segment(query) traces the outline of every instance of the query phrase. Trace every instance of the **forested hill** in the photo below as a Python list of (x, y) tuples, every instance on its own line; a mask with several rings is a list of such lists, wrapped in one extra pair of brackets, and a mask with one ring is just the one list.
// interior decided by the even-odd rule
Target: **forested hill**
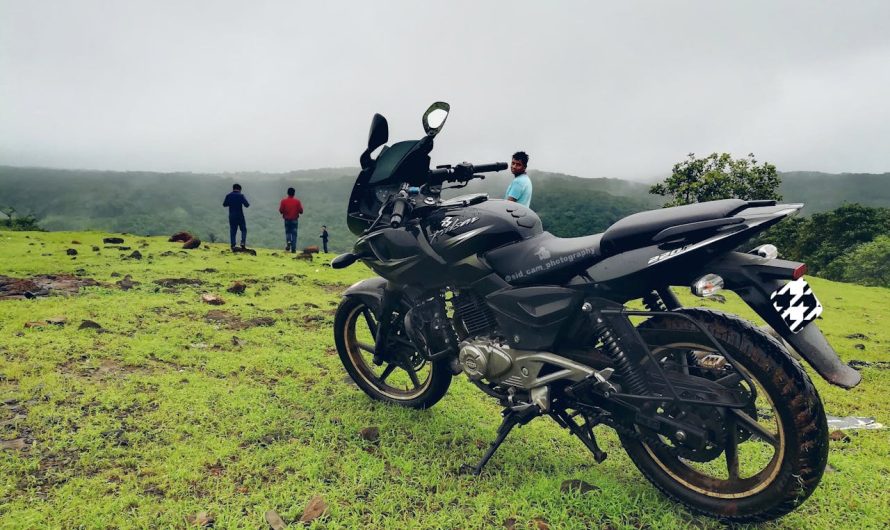
[[(247, 212), (249, 245), (272, 247), (283, 246), (283, 231), (276, 206), (288, 187), (293, 185), (307, 210), (300, 221), (299, 246), (319, 243), (318, 234), (323, 223), (329, 227), (332, 248), (339, 251), (349, 249), (354, 238), (345, 228), (345, 207), (357, 168), (316, 169), (273, 174), (248, 172), (216, 174), (94, 171), (0, 166), (0, 207), (13, 207), (21, 214), (33, 213), (41, 226), (49, 230), (98, 230), (160, 236), (186, 229), (207, 240), (226, 240), (228, 236), (227, 216), (221, 201), (235, 181), (242, 184), (252, 206)], [(582, 178), (563, 174), (531, 171), (534, 188), (533, 208), (539, 213), (546, 229), (559, 236), (570, 237), (599, 232), (620, 218), (634, 212), (659, 207), (664, 198), (648, 195), (648, 184), (605, 178)], [(890, 207), (890, 174), (833, 174), (806, 172), (782, 173), (781, 192), (785, 201), (806, 202), (805, 214), (829, 210), (847, 202), (858, 202), (865, 205)], [(512, 175), (506, 170), (459, 190), (448, 191), (449, 196), (466, 193), (485, 192), (496, 198), (502, 197)]]
[[(345, 227), (345, 207), (358, 169), (352, 168), (307, 170), (280, 174), (256, 173), (201, 174), (189, 173), (115, 172), (87, 170), (64, 170), (0, 166), (0, 207), (12, 206), (21, 214), (33, 213), (43, 228), (50, 230), (98, 230), (160, 236), (187, 229), (205, 240), (225, 241), (228, 237), (227, 214), (220, 204), (234, 182), (241, 183), (252, 206), (246, 212), (248, 223), (248, 244), (255, 246), (278, 247), (284, 244), (283, 227), (277, 211), (278, 203), (288, 186), (294, 186), (307, 212), (300, 218), (299, 245), (317, 244), (321, 224), (327, 224), (331, 237), (331, 248), (338, 251), (350, 249), (354, 238)], [(535, 182), (534, 208), (542, 218), (546, 229), (560, 236), (569, 237), (599, 232), (620, 218), (636, 211), (658, 207), (659, 202), (647, 193), (647, 185), (612, 179), (590, 179), (532, 171)], [(505, 171), (463, 189), (458, 193), (487, 192), (493, 197), (502, 197), (511, 175)]]
[(845, 203), (859, 203), (866, 206), (879, 207), (890, 207), (890, 173), (876, 174), (864, 174), (846, 173), (836, 174), (798, 171), (800, 172), (785, 172), (780, 174), (782, 180), (780, 190), (784, 200), (805, 203), (804, 213), (809, 214), (831, 210)]

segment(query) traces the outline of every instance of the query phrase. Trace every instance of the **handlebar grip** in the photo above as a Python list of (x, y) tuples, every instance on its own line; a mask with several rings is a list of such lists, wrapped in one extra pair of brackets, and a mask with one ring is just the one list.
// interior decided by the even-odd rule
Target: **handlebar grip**
[(400, 225), (403, 219), (406, 206), (406, 199), (402, 198), (396, 198), (392, 213), (390, 217), (390, 226), (393, 228), (398, 228)]
[(475, 173), (494, 172), (504, 170), (508, 168), (508, 164), (505, 162), (496, 162), (494, 163), (473, 165), (473, 170)]

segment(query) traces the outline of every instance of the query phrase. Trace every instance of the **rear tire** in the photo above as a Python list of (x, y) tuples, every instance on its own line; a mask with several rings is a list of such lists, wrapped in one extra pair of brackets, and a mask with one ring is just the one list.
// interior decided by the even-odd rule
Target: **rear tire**
[[(377, 316), (373, 308), (356, 298), (348, 297), (342, 300), (336, 312), (334, 328), (335, 341), (339, 356), (348, 374), (360, 389), (373, 399), (410, 408), (423, 409), (431, 407), (445, 395), (451, 383), (452, 374), (447, 360), (431, 362), (423, 360), (418, 352), (412, 351), (409, 355), (393, 355), (400, 360), (378, 366), (373, 361), (373, 331), (376, 327)], [(408, 339), (397, 330), (403, 345)]]
[[(633, 462), (648, 480), (664, 493), (695, 511), (730, 522), (754, 522), (775, 519), (792, 511), (811, 495), (819, 483), (827, 463), (828, 447), (828, 431), (823, 405), (812, 382), (802, 368), (776, 340), (750, 323), (730, 314), (704, 309), (683, 309), (682, 312), (694, 318), (705, 327), (754, 382), (763, 396), (773, 407), (774, 420), (760, 418), (758, 422), (771, 422), (778, 428), (772, 446), (773, 453), (765, 469), (748, 479), (739, 474), (739, 463), (736, 464), (736, 474), (728, 473), (726, 478), (712, 478), (698, 469), (698, 465), (684, 458), (658, 442), (647, 442), (628, 435), (621, 436), (622, 444)], [(643, 323), (640, 328), (660, 329), (657, 335), (663, 345), (678, 344), (679, 337), (688, 336), (690, 331), (697, 331), (693, 324), (683, 319), (656, 316)], [(749, 443), (750, 433), (736, 429), (735, 423), (726, 423), (739, 433), (739, 442), (733, 452), (735, 462), (739, 461), (739, 448)], [(730, 457), (721, 451), (717, 458), (724, 458), (728, 469)]]

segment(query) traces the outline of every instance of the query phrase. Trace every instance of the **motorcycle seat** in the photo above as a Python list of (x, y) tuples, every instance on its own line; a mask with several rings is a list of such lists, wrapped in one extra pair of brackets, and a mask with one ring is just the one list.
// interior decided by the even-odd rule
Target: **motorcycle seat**
[(603, 253), (609, 255), (649, 245), (656, 234), (669, 227), (691, 223), (729, 217), (748, 206), (748, 202), (740, 199), (726, 199), (640, 212), (621, 219), (612, 225), (602, 234), (601, 247)]
[(484, 255), (491, 267), (509, 282), (522, 284), (536, 283), (543, 278), (548, 282), (556, 282), (573, 277), (601, 259), (600, 242), (602, 234), (571, 238), (559, 238), (546, 231), (537, 236), (490, 251)]

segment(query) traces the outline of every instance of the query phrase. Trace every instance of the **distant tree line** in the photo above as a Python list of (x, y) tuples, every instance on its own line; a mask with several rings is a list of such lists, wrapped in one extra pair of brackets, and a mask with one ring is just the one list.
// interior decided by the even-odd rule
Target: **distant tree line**
[(863, 206), (859, 204), (846, 204), (832, 211), (813, 214), (808, 217), (794, 217), (783, 221), (763, 234), (758, 240), (776, 245), (782, 258), (806, 263), (810, 274), (834, 280), (873, 286), (890, 287), (890, 208), (876, 208)]
[(0, 229), (15, 231), (45, 231), (39, 225), (36, 217), (32, 214), (20, 215), (14, 207), (8, 206), (0, 206), (0, 211), (5, 217), (0, 220)]
[[(806, 263), (810, 274), (834, 280), (857, 283), (865, 285), (890, 287), (890, 208), (865, 206), (850, 202), (830, 211), (817, 213), (809, 217), (794, 217), (783, 221), (757, 238), (757, 242), (775, 244), (783, 258)], [(671, 176), (650, 188), (650, 193), (670, 197), (665, 207), (729, 198), (782, 200), (779, 190), (781, 180), (774, 165), (767, 163), (758, 163), (753, 154), (741, 159), (734, 159), (727, 153), (713, 153), (701, 159), (690, 153), (686, 160), (674, 165)]]

